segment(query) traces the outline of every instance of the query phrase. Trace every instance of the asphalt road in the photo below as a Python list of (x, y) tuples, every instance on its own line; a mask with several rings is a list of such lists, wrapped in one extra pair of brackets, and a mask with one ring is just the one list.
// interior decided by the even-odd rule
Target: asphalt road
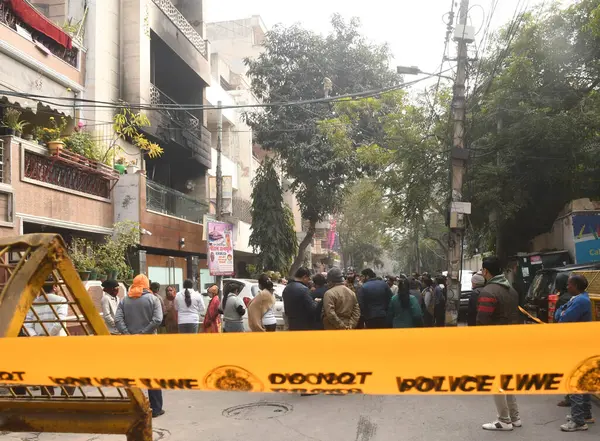
[[(386, 441), (390, 440), (417, 441), (455, 441), (538, 440), (551, 441), (600, 439), (600, 421), (586, 432), (564, 433), (558, 430), (569, 410), (555, 406), (561, 397), (551, 396), (524, 396), (519, 399), (523, 427), (510, 432), (485, 432), (480, 425), (495, 418), (495, 409), (491, 397), (481, 396), (468, 397), (454, 396), (439, 397), (431, 396), (306, 396), (178, 391), (165, 393), (164, 397), (166, 414), (154, 420), (154, 433), (156, 441), (342, 441)], [(50, 434), (0, 433), (0, 441), (109, 441), (124, 440), (125, 436), (107, 436)], [(600, 420), (600, 407), (594, 403), (593, 413)]]

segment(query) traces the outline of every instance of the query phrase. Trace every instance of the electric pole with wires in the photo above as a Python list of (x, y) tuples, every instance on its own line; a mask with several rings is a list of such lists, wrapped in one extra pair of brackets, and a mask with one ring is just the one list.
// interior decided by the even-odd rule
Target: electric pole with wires
[(465, 147), (466, 88), (468, 53), (467, 43), (474, 41), (474, 28), (467, 26), (469, 5), (469, 0), (461, 0), (458, 23), (455, 29), (454, 39), (457, 43), (457, 67), (452, 104), (453, 138), (450, 173), (451, 179), (451, 201), (449, 209), (449, 224), (450, 228), (447, 259), (448, 267), (446, 314), (446, 326), (457, 326), (461, 287), (461, 276), (464, 229), (465, 224), (464, 219), (465, 214), (470, 214), (470, 203), (464, 202), (462, 190), (465, 167), (469, 154)]

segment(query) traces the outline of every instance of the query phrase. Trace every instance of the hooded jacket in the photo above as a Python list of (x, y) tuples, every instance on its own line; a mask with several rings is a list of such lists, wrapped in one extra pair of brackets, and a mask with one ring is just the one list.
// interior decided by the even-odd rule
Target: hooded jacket
[(489, 280), (486, 285), (481, 291), (478, 299), (477, 318), (477, 325), (499, 325), (516, 324), (520, 322), (519, 309), (519, 296), (504, 275), (500, 274)]

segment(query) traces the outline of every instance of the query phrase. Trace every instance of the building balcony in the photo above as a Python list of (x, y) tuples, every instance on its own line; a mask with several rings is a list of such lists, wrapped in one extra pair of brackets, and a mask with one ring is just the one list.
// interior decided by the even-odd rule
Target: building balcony
[(174, 142), (183, 147), (192, 151), (194, 158), (203, 165), (210, 169), (211, 163), (211, 135), (207, 128), (203, 126), (200, 119), (186, 110), (155, 86), (151, 83), (150, 90), (150, 101), (153, 106), (166, 106), (169, 108), (162, 110), (153, 110), (148, 112), (148, 116), (151, 122), (151, 126), (145, 129), (150, 134), (160, 140), (167, 143)]
[(208, 41), (203, 38), (191, 25), (172, 2), (169, 0), (152, 0), (156, 5), (171, 21), (178, 29), (205, 59), (208, 59)]
[(0, 138), (0, 216), (0, 236), (16, 235), (20, 234), (19, 217), (23, 222), (102, 234), (111, 234), (113, 221), (112, 188), (119, 176), (110, 168), (74, 154), (49, 155), (47, 148), (26, 140), (10, 136)]
[[(77, 90), (83, 85), (85, 76), (84, 68), (85, 60), (84, 52), (74, 44), (69, 35), (52, 23), (27, 2), (23, 2), (21, 6), (24, 10), (13, 11), (10, 0), (0, 0), (0, 52), (57, 81), (64, 86)], [(44, 29), (42, 33), (39, 29)]]
[(208, 210), (208, 206), (205, 202), (151, 180), (142, 173), (122, 175), (114, 189), (115, 221), (130, 220), (139, 222), (143, 232), (141, 239), (141, 245), (147, 249), (167, 250), (173, 252), (199, 254), (206, 254), (206, 243), (203, 239), (203, 224), (204, 216)]
[(67, 190), (87, 196), (109, 201), (112, 188), (119, 175), (115, 170), (104, 164), (65, 150), (54, 156), (49, 156), (46, 148), (33, 145), (28, 146), (24, 144), (22, 148), (22, 178), (25, 182)]
[(201, 224), (205, 215), (208, 211), (208, 204), (191, 198), (185, 194), (148, 179), (146, 179), (146, 209), (152, 211)]
[(210, 49), (209, 43), (190, 23), (173, 3), (169, 0), (153, 0), (147, 3), (149, 7), (148, 22), (151, 30), (175, 52), (187, 65), (193, 69), (206, 85), (210, 85), (211, 81), (211, 70), (209, 61)]

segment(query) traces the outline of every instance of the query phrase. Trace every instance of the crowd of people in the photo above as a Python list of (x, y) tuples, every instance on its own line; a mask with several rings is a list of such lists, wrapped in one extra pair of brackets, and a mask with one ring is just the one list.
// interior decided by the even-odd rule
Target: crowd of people
[[(296, 272), (294, 280), (288, 282), (283, 292), (284, 307), (290, 330), (342, 329), (339, 320), (340, 314), (352, 324), (351, 329), (370, 329), (445, 326), (446, 280), (444, 276), (431, 277), (427, 274), (395, 277), (395, 276), (380, 277), (371, 269), (367, 268), (358, 275), (350, 270), (345, 276), (339, 268), (333, 268), (327, 273), (317, 273), (313, 277), (307, 268), (301, 268)], [(336, 305), (346, 304), (347, 308)]]
[[(288, 331), (373, 329), (394, 328), (445, 327), (446, 279), (442, 275), (432, 279), (428, 274), (381, 278), (371, 269), (364, 269), (358, 277), (353, 273), (345, 275), (339, 268), (332, 268), (325, 274), (320, 273), (313, 275), (309, 269), (302, 267), (296, 271), (294, 279), (288, 282), (282, 294)], [(145, 275), (138, 275), (126, 296), (118, 300), (118, 282), (109, 280), (103, 282), (104, 293), (102, 308), (108, 329), (114, 334), (199, 333), (244, 332), (243, 318), (246, 313), (251, 332), (274, 332), (278, 326), (273, 310), (276, 301), (273, 283), (265, 273), (258, 280), (260, 292), (248, 303), (239, 297), (239, 289), (234, 289), (220, 297), (217, 285), (208, 288), (209, 304), (205, 305), (201, 294), (194, 290), (190, 279), (184, 282), (182, 291), (175, 293), (174, 287), (167, 287), (165, 299), (158, 295), (160, 285), (150, 282)], [(522, 322), (519, 311), (519, 296), (504, 275), (498, 257), (484, 258), (481, 272), (473, 276), (472, 282), (474, 290), (470, 306), (475, 312), (469, 315), (469, 324), (477, 326), (518, 324)], [(591, 304), (587, 291), (587, 281), (582, 275), (573, 275), (566, 280), (566, 294), (554, 317), (557, 323), (592, 321)], [(509, 431), (522, 426), (516, 396), (508, 394), (494, 396), (498, 416), (495, 421), (483, 425), (484, 430)], [(568, 395), (559, 405), (570, 405), (572, 412), (560, 429), (569, 432), (587, 430), (587, 424), (592, 423), (590, 396), (585, 394)], [(154, 418), (163, 414), (161, 390), (149, 390), (149, 398)]]
[[(358, 278), (353, 272), (344, 278), (340, 270), (334, 267), (325, 276), (318, 274), (311, 279), (309, 269), (300, 268), (283, 292), (283, 300), (290, 331), (315, 330), (319, 329), (332, 330), (406, 328), (429, 326), (445, 326), (446, 278), (414, 274), (410, 277), (387, 277), (385, 282), (370, 269), (363, 270)], [(472, 276), (473, 294), (470, 298), (468, 324), (472, 326), (506, 325), (523, 323), (519, 310), (519, 296), (505, 276), (499, 259), (495, 256), (484, 259), (481, 271)], [(565, 285), (560, 297), (555, 316), (556, 323), (579, 322), (588, 322), (592, 320), (591, 302), (586, 291), (588, 283), (583, 275), (573, 275), (556, 282)], [(484, 430), (497, 431), (511, 431), (522, 426), (516, 395), (500, 394), (494, 396), (498, 419), (482, 425)], [(571, 432), (587, 430), (589, 424), (594, 422), (591, 412), (591, 400), (589, 394), (568, 395), (559, 405), (571, 407), (571, 414), (567, 415), (567, 422), (559, 427), (562, 431)]]

